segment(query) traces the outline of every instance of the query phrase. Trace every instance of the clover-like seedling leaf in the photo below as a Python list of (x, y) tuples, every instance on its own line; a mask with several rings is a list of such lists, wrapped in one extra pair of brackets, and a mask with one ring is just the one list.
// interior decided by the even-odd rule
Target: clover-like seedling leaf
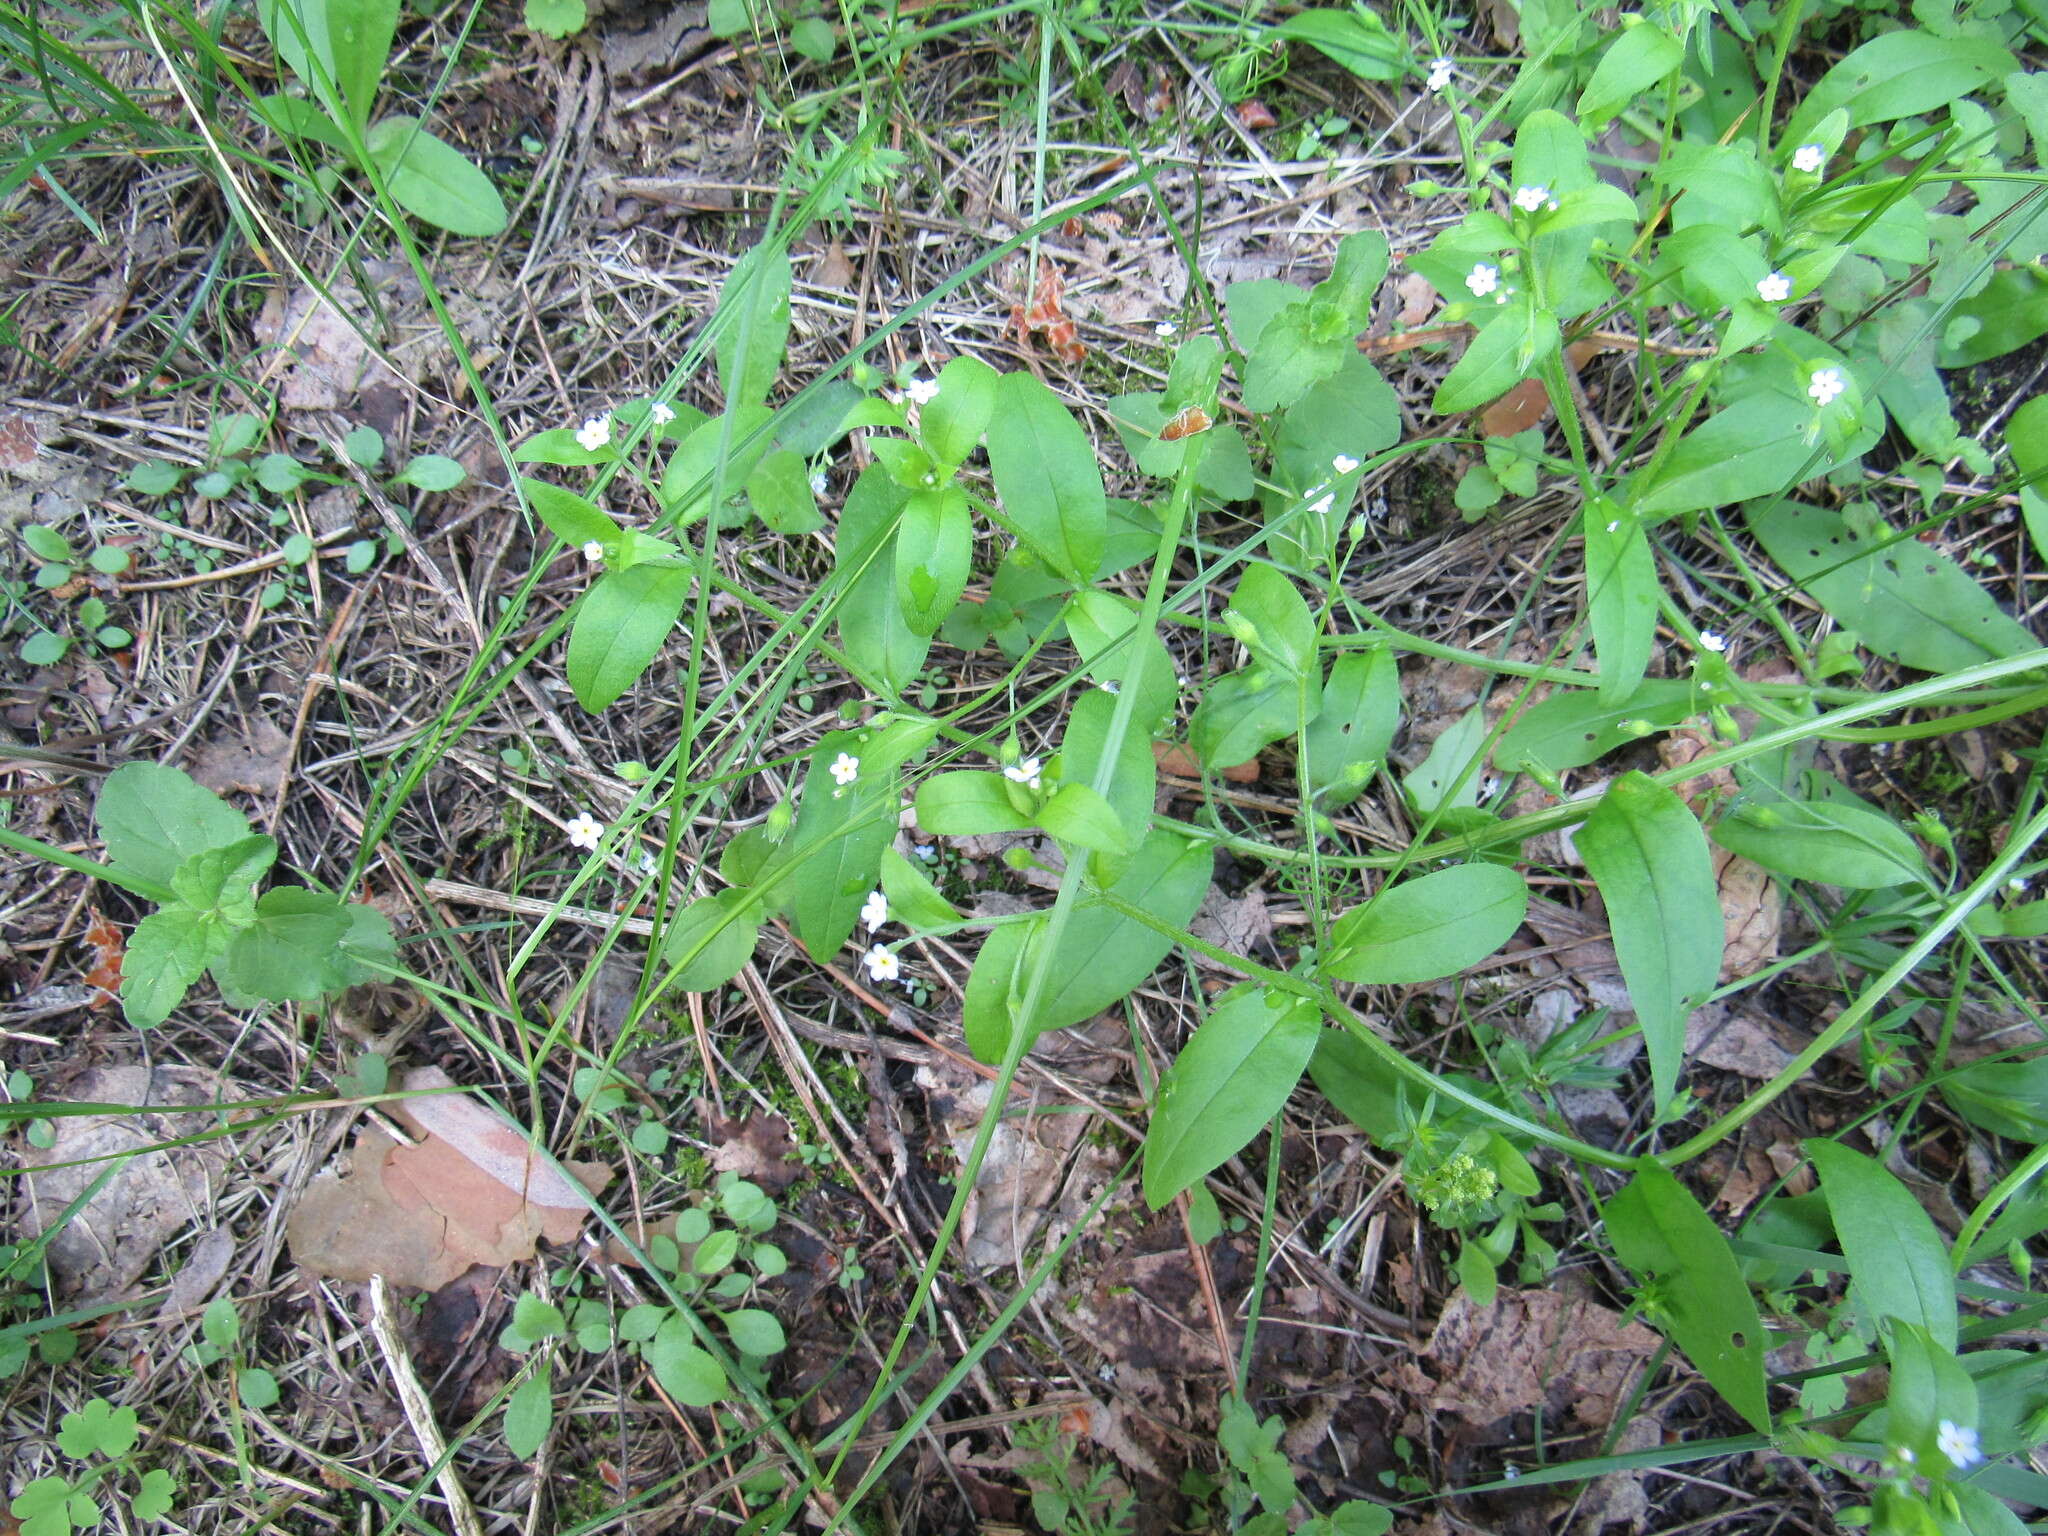
[(176, 1492), (176, 1484), (171, 1474), (163, 1469), (152, 1469), (142, 1476), (140, 1490), (132, 1497), (130, 1505), (131, 1513), (140, 1520), (151, 1521), (161, 1519), (170, 1512)]
[(139, 1436), (138, 1414), (131, 1406), (116, 1408), (104, 1399), (94, 1398), (82, 1408), (67, 1414), (62, 1419), (58, 1439), (59, 1448), (75, 1460), (84, 1460), (96, 1453), (111, 1458), (124, 1455), (133, 1448)]

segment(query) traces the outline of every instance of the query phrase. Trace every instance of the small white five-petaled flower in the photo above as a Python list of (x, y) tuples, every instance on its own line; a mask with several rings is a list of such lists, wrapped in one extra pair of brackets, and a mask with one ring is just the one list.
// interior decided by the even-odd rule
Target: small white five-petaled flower
[(1789, 299), (1792, 289), (1792, 283), (1788, 276), (1782, 272), (1774, 271), (1757, 282), (1756, 291), (1761, 299), (1770, 303), (1781, 303)]
[(1042, 765), (1039, 756), (1030, 756), (1013, 765), (1006, 766), (1003, 770), (1004, 776), (1011, 781), (1025, 785), (1034, 791), (1042, 790)]
[(1791, 162), (1794, 170), (1806, 174), (1818, 174), (1823, 170), (1826, 162), (1827, 152), (1824, 146), (1818, 143), (1810, 143), (1799, 146), (1795, 151)]
[(604, 825), (586, 812), (580, 812), (566, 824), (565, 831), (573, 847), (588, 851), (596, 851), (602, 838)]
[(594, 452), (610, 444), (612, 433), (610, 414), (589, 417), (575, 433), (576, 439), (584, 450)]
[(1434, 94), (1446, 89), (1452, 78), (1455, 66), (1453, 60), (1447, 57), (1438, 57), (1430, 61), (1429, 72), (1426, 82), (1426, 89)]
[(1547, 206), (1555, 209), (1557, 205), (1547, 186), (1537, 184), (1518, 188), (1513, 195), (1513, 202), (1516, 208), (1524, 212), (1535, 212)]
[(887, 902), (884, 893), (879, 890), (873, 890), (868, 894), (860, 913), (860, 923), (871, 931), (877, 929), (888, 923), (889, 919)]
[(1841, 370), (1832, 366), (1816, 370), (1810, 378), (1808, 392), (1811, 398), (1821, 407), (1826, 408), (1846, 390), (1846, 384)]
[(1309, 504), (1308, 510), (1312, 515), (1323, 516), (1329, 514), (1333, 508), (1334, 502), (1334, 492), (1326, 492)]
[(1726, 638), (1711, 630), (1702, 630), (1699, 635), (1699, 644), (1703, 649), (1716, 653), (1724, 653), (1728, 647)]
[(593, 564), (600, 563), (604, 559), (605, 551), (602, 542), (591, 540), (582, 545), (581, 552), (586, 561)]
[(1347, 474), (1359, 468), (1360, 461), (1346, 454), (1337, 454), (1331, 461), (1334, 472), (1340, 475)]
[(1479, 261), (1466, 277), (1465, 284), (1474, 297), (1483, 298), (1495, 292), (1499, 285), (1499, 268), (1491, 264)]
[(898, 956), (881, 944), (874, 944), (863, 958), (863, 962), (873, 980), (878, 982), (895, 981), (900, 973), (900, 962)]
[(676, 413), (670, 405), (664, 402), (657, 401), (651, 404), (649, 411), (650, 420), (657, 426), (667, 425), (676, 419)]
[(829, 766), (829, 772), (837, 784), (843, 787), (851, 784), (857, 779), (860, 759), (842, 750)]
[(1177, 334), (1178, 328), (1177, 323), (1170, 319), (1164, 319), (1157, 322), (1154, 327), (1155, 335), (1161, 338), (1169, 338)]
[(913, 378), (905, 387), (904, 396), (913, 403), (921, 406), (930, 403), (940, 391), (938, 381)]
[(815, 496), (825, 496), (829, 489), (829, 477), (825, 471), (821, 470), (812, 474), (809, 478), (809, 486)]
[(1977, 1431), (1972, 1427), (1960, 1426), (1945, 1418), (1938, 1425), (1937, 1447), (1957, 1469), (1969, 1467), (1983, 1459)]

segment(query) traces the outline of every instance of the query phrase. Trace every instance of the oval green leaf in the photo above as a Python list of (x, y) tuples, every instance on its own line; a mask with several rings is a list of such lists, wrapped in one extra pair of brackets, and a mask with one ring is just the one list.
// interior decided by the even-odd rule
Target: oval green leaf
[(1451, 976), (1498, 950), (1520, 925), (1527, 910), (1528, 890), (1521, 876), (1505, 866), (1481, 863), (1457, 866), (1396, 884), (1371, 902), (1340, 915), (1332, 927), (1328, 951), (1319, 970), (1328, 977), (1360, 984), (1408, 984)]

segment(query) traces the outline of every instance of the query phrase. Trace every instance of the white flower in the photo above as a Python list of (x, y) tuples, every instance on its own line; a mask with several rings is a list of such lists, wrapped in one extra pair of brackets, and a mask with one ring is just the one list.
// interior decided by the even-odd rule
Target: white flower
[(1707, 630), (1702, 630), (1699, 635), (1699, 644), (1703, 649), (1716, 653), (1724, 653), (1727, 648), (1727, 640), (1717, 633)]
[(592, 539), (581, 546), (581, 553), (587, 562), (594, 564), (601, 563), (605, 555), (604, 545), (600, 542)]
[(656, 854), (651, 850), (646, 850), (641, 853), (637, 862), (637, 872), (643, 876), (654, 874), (658, 870), (659, 860)]
[(2023, 893), (2029, 889), (2030, 882), (2027, 876), (2015, 876), (2007, 881), (2008, 889), (2016, 893)]
[(1161, 338), (1169, 338), (1177, 334), (1178, 328), (1177, 323), (1170, 319), (1165, 319), (1156, 323), (1154, 327), (1155, 335)]
[(651, 404), (649, 411), (650, 420), (657, 426), (667, 425), (676, 419), (676, 413), (670, 405), (664, 402), (657, 401)]
[(860, 912), (860, 923), (871, 931), (886, 925), (890, 921), (885, 894), (879, 890), (873, 890), (868, 895)]
[(1479, 261), (1466, 277), (1465, 284), (1474, 297), (1483, 298), (1495, 292), (1499, 285), (1499, 270), (1497, 266)]
[(1316, 500), (1310, 503), (1307, 510), (1314, 515), (1321, 516), (1326, 515), (1332, 510), (1334, 503), (1334, 493), (1326, 492)]
[(1513, 195), (1514, 207), (1525, 212), (1534, 212), (1543, 208), (1552, 201), (1549, 189), (1542, 184), (1519, 187)]
[(1957, 1469), (1967, 1468), (1983, 1459), (1977, 1431), (1971, 1427), (1957, 1425), (1952, 1421), (1944, 1419), (1938, 1425), (1937, 1447)]
[(912, 402), (920, 406), (930, 403), (940, 391), (938, 381), (914, 378), (905, 386), (904, 395)]
[(1817, 369), (1810, 378), (1808, 393), (1818, 406), (1826, 408), (1845, 391), (1846, 385), (1841, 369), (1832, 367)]
[(1455, 67), (1453, 60), (1447, 57), (1438, 57), (1430, 61), (1426, 89), (1433, 93), (1441, 92), (1451, 81)]
[(1796, 149), (1792, 158), (1792, 165), (1795, 171), (1807, 174), (1819, 174), (1824, 168), (1828, 156), (1824, 145), (1817, 143), (1810, 143), (1801, 146)]
[(937, 857), (936, 845), (928, 843), (920, 845), (914, 845), (914, 851), (920, 860), (928, 863), (936, 861)]
[(826, 471), (821, 470), (812, 474), (809, 478), (809, 486), (815, 496), (825, 496), (829, 489), (829, 479)]
[(612, 435), (610, 414), (589, 417), (575, 433), (579, 445), (587, 451), (594, 452), (609, 445)]
[(1791, 280), (1782, 272), (1774, 271), (1758, 281), (1756, 288), (1759, 297), (1767, 303), (1781, 303), (1790, 298), (1792, 287)]
[(1606, 532), (1610, 534), (1617, 533), (1621, 522), (1617, 519), (1608, 522), (1606, 526)]
[(573, 847), (592, 852), (597, 849), (604, 833), (604, 825), (586, 812), (580, 812), (565, 825), (566, 833)]
[(1011, 781), (1026, 785), (1035, 792), (1042, 788), (1042, 765), (1039, 756), (1028, 756), (1016, 764), (1003, 767), (1004, 776)]
[(1347, 474), (1359, 468), (1360, 461), (1348, 455), (1338, 453), (1331, 461), (1334, 472), (1340, 475)]
[(879, 943), (872, 946), (862, 959), (873, 981), (881, 982), (896, 980), (900, 973), (900, 962), (898, 956)]
[(858, 776), (859, 759), (851, 754), (841, 751), (829, 767), (829, 772), (837, 784), (843, 787), (852, 784)]
[(1902, 1445), (1894, 1448), (1892, 1453), (1901, 1464), (1910, 1466), (1918, 1460), (1916, 1454), (1910, 1446)]
[[(1098, 685), (1102, 691), (1114, 695), (1121, 693), (1120, 682), (1114, 679), (1102, 680)], [(2014, 882), (2023, 887), (2024, 882)]]

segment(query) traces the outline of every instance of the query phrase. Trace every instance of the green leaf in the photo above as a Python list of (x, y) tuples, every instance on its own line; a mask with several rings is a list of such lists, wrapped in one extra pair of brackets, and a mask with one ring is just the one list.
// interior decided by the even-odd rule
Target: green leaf
[[(1157, 767), (1150, 739), (1135, 710), (1102, 794), (1122, 827), (1124, 847), (1132, 847), (1143, 841), (1152, 827), (1157, 783)], [(1076, 701), (1063, 735), (1059, 767), (1066, 783), (1092, 786), (1099, 779), (1118, 705), (1117, 696), (1091, 689)]]
[[(1339, 454), (1362, 462), (1401, 439), (1400, 405), (1391, 386), (1367, 357), (1352, 348), (1336, 373), (1315, 383), (1285, 411), (1275, 438), (1274, 460), (1286, 484), (1304, 488), (1333, 477), (1332, 464)], [(1251, 495), (1248, 487), (1238, 497)]]
[(1764, 1372), (1765, 1333), (1758, 1311), (1726, 1237), (1690, 1194), (1666, 1169), (1645, 1157), (1630, 1184), (1606, 1203), (1606, 1225), (1617, 1256), (1643, 1279), (1656, 1282), (1657, 1307), (1650, 1319), (1667, 1332), (1724, 1399), (1763, 1435), (1773, 1431)]
[(977, 358), (963, 355), (952, 359), (937, 375), (937, 394), (919, 409), (918, 436), (926, 450), (940, 465), (956, 466), (965, 461), (979, 443), (995, 410), (1000, 375)]
[(1933, 672), (1948, 672), (2032, 650), (2037, 642), (2026, 628), (2006, 614), (1980, 585), (1942, 551), (1882, 529), (1866, 531), (1832, 510), (1783, 500), (1753, 503), (1743, 509), (1750, 529), (1781, 568), (1873, 652), (1912, 667)]
[[(1098, 895), (1089, 892), (1076, 901), (1057, 948), (1049, 958), (1038, 1008), (1024, 1024), (1031, 1035), (1079, 1022), (1124, 997), (1150, 975), (1171, 948), (1171, 940), (1148, 925), (1115, 910)], [(971, 1049), (981, 1061), (1000, 1061), (1012, 1029), (1018, 1025), (1031, 971), (1042, 948), (1048, 920), (1043, 916), (997, 928), (986, 941), (969, 978), (964, 1007), (965, 1030)], [(1206, 893), (1214, 861), (1208, 846), (1156, 829), (1128, 860), (1111, 890), (1123, 900), (1172, 927), (1185, 929)]]
[(1405, 984), (1453, 976), (1499, 949), (1520, 925), (1527, 910), (1528, 890), (1521, 876), (1505, 866), (1481, 863), (1456, 866), (1392, 885), (1372, 901), (1341, 914), (1333, 924), (1320, 969), (1325, 976), (1361, 984)]
[(915, 930), (947, 928), (960, 922), (960, 915), (943, 897), (932, 882), (916, 864), (890, 848), (884, 850), (881, 860), (880, 876), (891, 919)]
[(268, 1370), (260, 1367), (241, 1367), (235, 1374), (237, 1394), (244, 1406), (259, 1411), (275, 1406), (281, 1396), (280, 1386), (274, 1374)]
[(1322, 707), (1300, 739), (1301, 778), (1323, 810), (1334, 809), (1357, 799), (1366, 790), (1370, 771), (1383, 763), (1399, 722), (1401, 702), (1397, 657), (1389, 646), (1343, 653), (1333, 662), (1322, 692)]
[(1483, 407), (1534, 373), (1559, 350), (1561, 333), (1556, 315), (1536, 305), (1533, 295), (1526, 292), (1511, 298), (1473, 338), (1465, 353), (1437, 389), (1430, 408), (1441, 416)]
[(674, 629), (690, 590), (693, 576), (687, 568), (655, 565), (636, 565), (624, 570), (608, 572), (589, 590), (574, 620), (564, 667), (578, 703), (592, 714), (608, 708), (644, 674)]
[(727, 409), (763, 402), (781, 369), (789, 335), (792, 270), (787, 250), (764, 243), (753, 248), (735, 264), (721, 290), (715, 325), (718, 374)]
[(1078, 423), (1048, 387), (1028, 373), (1002, 374), (995, 389), (995, 407), (986, 432), (988, 457), (1003, 508), (1021, 536), (1047, 563), (1077, 584), (1091, 583), (1100, 569), (1107, 530), (1107, 501), (1094, 447)]
[(1206, 768), (1218, 772), (1252, 760), (1262, 748), (1297, 732), (1304, 714), (1312, 719), (1320, 710), (1319, 681), (1313, 689), (1304, 686), (1306, 680), (1291, 677), (1268, 666), (1254, 665), (1211, 682), (1189, 721), (1189, 740)]
[(160, 1520), (170, 1513), (175, 1500), (176, 1484), (171, 1474), (164, 1469), (156, 1468), (143, 1473), (138, 1491), (131, 1499), (130, 1509), (135, 1518), (145, 1521)]
[(849, 584), (837, 616), (840, 642), (854, 663), (869, 670), (881, 688), (897, 694), (918, 677), (930, 648), (930, 637), (917, 635), (905, 622), (896, 596), (893, 560), (883, 547), (909, 494), (892, 482), (883, 465), (876, 461), (859, 475), (840, 513), (836, 542), (837, 571)]
[(365, 979), (341, 947), (351, 931), (354, 909), (331, 895), (295, 886), (278, 886), (265, 893), (256, 904), (257, 922), (232, 936), (217, 974), (225, 986), (248, 995), (275, 1001), (310, 1000)]
[(1408, 56), (1407, 44), (1393, 35), (1377, 14), (1362, 8), (1354, 11), (1308, 10), (1296, 14), (1270, 30), (1269, 35), (1304, 42), (1362, 79), (1381, 81), (1397, 80), (1404, 73)]
[(1903, 29), (1883, 34), (1855, 49), (1829, 70), (1807, 95), (1779, 137), (1787, 145), (1805, 142), (1824, 118), (1836, 110), (1846, 111), (1850, 128), (1938, 110), (2019, 68), (2017, 62), (2007, 50), (1987, 38), (1965, 35), (1937, 36), (1921, 30)]
[(1769, 786), (1759, 786), (1734, 800), (1713, 829), (1713, 841), (1781, 876), (1856, 889), (1871, 890), (1926, 880), (1925, 862), (1911, 836), (1888, 816), (1855, 804), (1825, 800), (1793, 801)]
[(1475, 705), (1438, 736), (1421, 764), (1402, 777), (1403, 791), (1418, 813), (1425, 815), (1443, 808), (1476, 807), (1479, 777), (1473, 767), (1487, 740), (1488, 728), (1481, 706)]
[(688, 1322), (671, 1314), (643, 1347), (643, 1353), (657, 1381), (668, 1394), (687, 1407), (709, 1408), (728, 1396), (728, 1380), (715, 1358), (696, 1344)]
[(1320, 678), (1316, 657), (1316, 620), (1291, 580), (1272, 565), (1262, 563), (1249, 566), (1240, 578), (1225, 615), (1231, 631), (1259, 659), (1292, 676)]
[(524, 0), (524, 22), (530, 29), (556, 40), (564, 39), (581, 31), (588, 21), (586, 0)]
[(70, 650), (72, 642), (70, 638), (45, 630), (30, 636), (21, 643), (18, 654), (21, 660), (33, 666), (53, 666)]
[(1148, 1205), (1155, 1211), (1242, 1149), (1281, 1108), (1309, 1063), (1322, 1033), (1320, 1011), (1314, 1003), (1263, 986), (1234, 988), (1199, 1027), (1162, 1078), (1144, 1146), (1143, 1189)]
[(423, 221), (457, 235), (487, 237), (502, 232), (509, 218), (503, 200), (489, 178), (462, 154), (421, 127), (417, 119), (397, 114), (377, 122), (365, 138), (372, 161), (382, 174), (393, 201)]
[(1695, 690), (1687, 680), (1647, 679), (1625, 701), (1611, 705), (1592, 689), (1562, 691), (1526, 710), (1500, 738), (1493, 754), (1502, 769), (1517, 770), (1526, 762), (1556, 772), (1590, 763), (1618, 747), (1674, 725), (1696, 713)]
[(398, 17), (398, 0), (259, 0), (259, 20), (277, 53), (337, 121), (351, 117), (359, 131), (367, 123), (392, 45)]
[(1615, 950), (1646, 1044), (1656, 1102), (1665, 1105), (1675, 1092), (1683, 1061), (1686, 1019), (1716, 985), (1723, 952), (1725, 927), (1706, 838), (1697, 819), (1675, 792), (1635, 771), (1614, 779), (1574, 841), (1600, 892), (1609, 918)]
[(1683, 63), (1684, 45), (1663, 27), (1640, 16), (1624, 16), (1623, 29), (1606, 48), (1578, 100), (1576, 110), (1578, 116), (1597, 128), (1664, 80)]
[(1924, 1327), (1936, 1342), (1952, 1354), (1958, 1338), (1955, 1286), (1947, 1249), (1931, 1218), (1904, 1185), (1877, 1162), (1836, 1142), (1817, 1138), (1803, 1142), (1803, 1150), (1815, 1166), (1858, 1299), (1872, 1321), (1891, 1316)]
[(64, 1414), (56, 1438), (59, 1448), (73, 1460), (82, 1461), (94, 1456), (113, 1458), (124, 1456), (133, 1449), (139, 1438), (139, 1416), (134, 1408), (125, 1406), (117, 1408), (104, 1399), (95, 1396), (80, 1409)]
[(129, 936), (122, 969), (121, 996), (125, 1018), (137, 1029), (147, 1029), (163, 1022), (226, 944), (225, 934), (188, 907), (167, 906), (144, 918)]
[(1004, 776), (986, 771), (952, 771), (929, 777), (919, 784), (914, 803), (918, 824), (927, 831), (942, 836), (969, 836), (1029, 829), (1033, 824), (1030, 815), (1016, 807)]
[(1048, 834), (1064, 842), (1093, 851), (1121, 854), (1129, 849), (1132, 841), (1124, 823), (1103, 797), (1087, 784), (1069, 781), (1052, 794), (1038, 811), (1038, 823)]
[(182, 482), (185, 472), (183, 467), (162, 461), (146, 460), (135, 465), (123, 482), (126, 488), (146, 496), (163, 496), (174, 492)]
[[(551, 1373), (547, 1363), (543, 1360), (514, 1390), (506, 1405), (504, 1421), (504, 1436), (507, 1449), (517, 1460), (529, 1460), (536, 1456), (547, 1438), (553, 1419)], [(582, 10), (582, 0), (572, 0), (578, 11)], [(529, 25), (533, 2), (529, 0)]]
[(69, 561), (72, 557), (72, 550), (68, 540), (54, 529), (42, 524), (28, 523), (21, 526), (22, 541), (36, 558), (46, 561)]
[(461, 463), (444, 455), (427, 453), (414, 455), (393, 479), (392, 483), (408, 485), (423, 491), (442, 492), (458, 488), (467, 480), (467, 471)]
[(787, 1348), (786, 1334), (778, 1320), (766, 1310), (743, 1308), (725, 1314), (722, 1319), (727, 1332), (735, 1347), (744, 1353), (764, 1357), (779, 1354)]
[[(898, 719), (882, 728), (829, 733), (813, 752), (799, 813), (784, 856), (795, 861), (785, 877), (795, 933), (812, 957), (821, 959), (837, 951), (854, 931), (861, 908), (877, 880), (882, 852), (895, 837), (899, 812), (898, 774), (904, 762), (922, 751), (936, 732), (934, 724), (916, 719)], [(850, 785), (838, 785), (830, 769), (842, 752), (859, 760), (858, 775)]]
[(1131, 732), (1148, 736), (1158, 731), (1172, 716), (1180, 691), (1173, 663), (1156, 632), (1138, 632), (1138, 609), (1132, 601), (1093, 587), (1075, 593), (1064, 612), (1068, 630), (1089, 677), (1099, 684), (1108, 683), (1132, 697)]
[(1248, 411), (1267, 412), (1293, 405), (1314, 385), (1337, 374), (1357, 349), (1348, 337), (1325, 338), (1317, 334), (1311, 305), (1305, 296), (1269, 319), (1247, 358), (1243, 381), (1243, 403)]
[(222, 1295), (214, 1298), (203, 1311), (201, 1322), (202, 1338), (216, 1350), (223, 1354), (231, 1353), (236, 1348), (240, 1332), (239, 1315), (230, 1296)]
[(2048, 333), (2048, 282), (2039, 268), (2031, 265), (1998, 270), (1980, 291), (1959, 300), (1950, 311), (1936, 359), (1941, 368), (1966, 367), (2010, 353)]
[(196, 911), (216, 916), (239, 927), (254, 919), (252, 887), (275, 860), (278, 847), (268, 836), (254, 835), (220, 847), (201, 850), (182, 862), (172, 878), (172, 887), (179, 899)]
[(1630, 700), (1643, 680), (1655, 643), (1659, 590), (1656, 562), (1641, 522), (1602, 497), (1588, 503), (1583, 520), (1589, 619), (1601, 676), (1599, 695), (1603, 703), (1614, 704)]
[(727, 984), (750, 961), (758, 940), (761, 912), (755, 893), (736, 887), (691, 902), (680, 911), (669, 927), (663, 943), (663, 962), (682, 967), (671, 984), (684, 992), (707, 992)]
[(522, 1292), (515, 1301), (511, 1327), (528, 1345), (564, 1333), (566, 1326), (565, 1319), (560, 1308), (529, 1292)]
[(1976, 1126), (2034, 1146), (2048, 1140), (2048, 1056), (2038, 1056), (2022, 1061), (1979, 1061), (1947, 1075), (1940, 1083), (1940, 1092), (1954, 1110)]
[(96, 805), (95, 820), (109, 859), (116, 867), (168, 888), (184, 859), (205, 849), (234, 843), (251, 835), (247, 819), (181, 770), (165, 765), (134, 761), (119, 768), (106, 778)]
[(749, 502), (765, 526), (778, 534), (797, 536), (814, 532), (825, 525), (818, 510), (805, 459), (786, 449), (774, 449), (764, 455), (744, 481)]
[(1632, 478), (1626, 488), (1627, 505), (1646, 522), (1786, 490), (1801, 473), (1822, 474), (1832, 465), (1832, 456), (1824, 454), (1806, 470), (1813, 446), (1809, 439), (1812, 410), (1802, 411), (1774, 393), (1747, 395), (1687, 433), (1654, 471), (1654, 479)]
[(345, 456), (353, 463), (365, 469), (374, 468), (382, 459), (385, 449), (383, 435), (376, 428), (365, 425), (353, 429), (345, 435), (342, 445)]
[(1371, 320), (1374, 297), (1386, 275), (1390, 262), (1390, 248), (1384, 236), (1374, 229), (1356, 230), (1339, 240), (1331, 276), (1315, 286), (1311, 293), (1312, 301), (1328, 304), (1345, 314), (1347, 330), (1362, 331)]
[(905, 503), (896, 538), (894, 574), (897, 600), (905, 625), (916, 635), (934, 636), (959, 600), (971, 571), (973, 544), (972, 521), (966, 495), (957, 485), (914, 490)]

